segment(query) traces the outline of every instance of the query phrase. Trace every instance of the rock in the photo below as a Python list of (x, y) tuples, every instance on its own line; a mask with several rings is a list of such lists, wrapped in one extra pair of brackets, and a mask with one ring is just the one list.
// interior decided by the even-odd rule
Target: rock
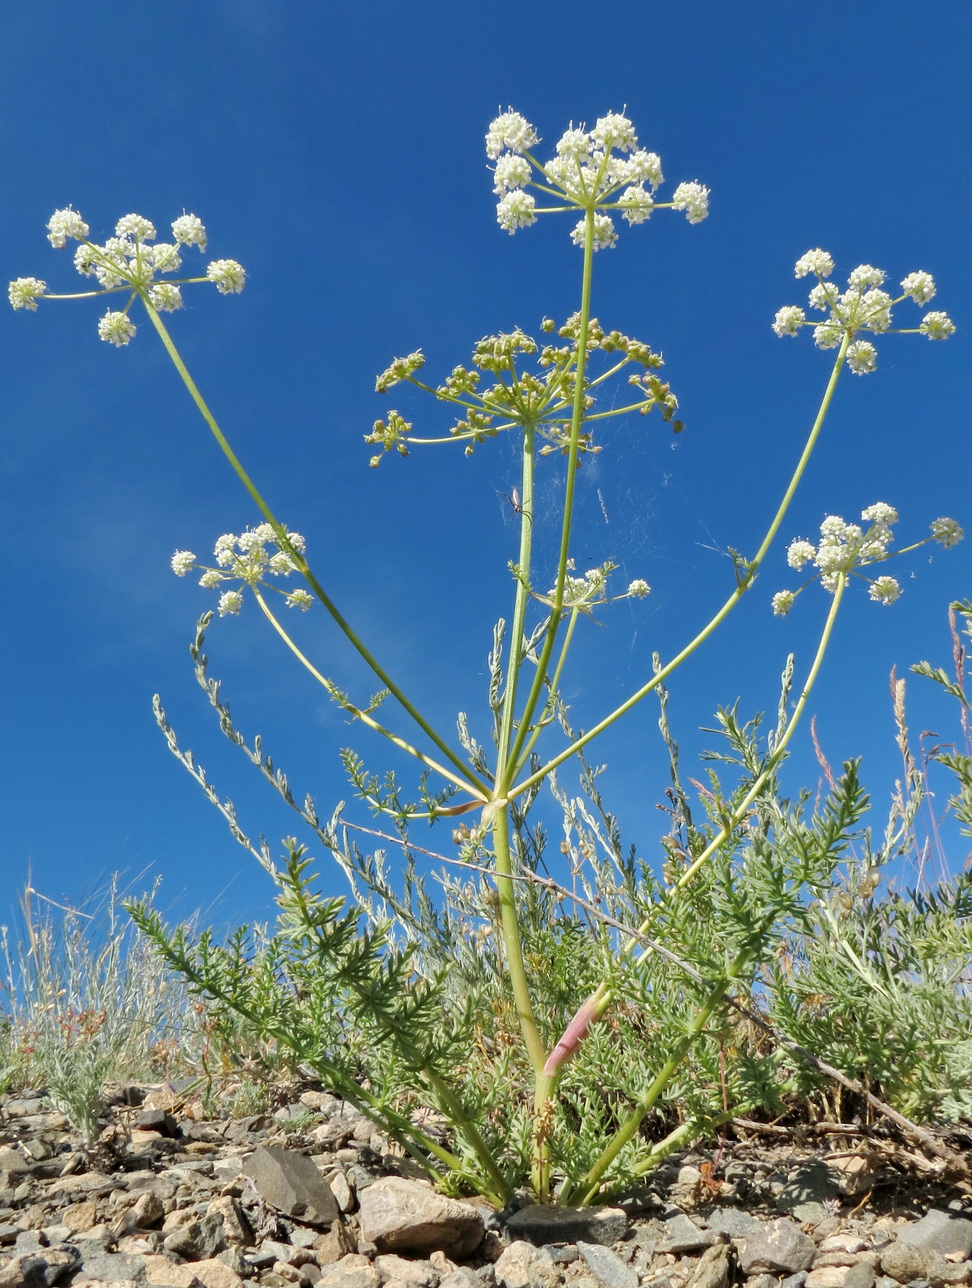
[(250, 1223), (237, 1199), (230, 1195), (220, 1195), (209, 1203), (209, 1215), (218, 1216), (221, 1222), (223, 1238), (226, 1244), (234, 1246), (247, 1246), (254, 1242), (254, 1234)]
[(779, 1218), (773, 1221), (761, 1223), (760, 1229), (747, 1236), (743, 1241), (739, 1259), (742, 1272), (747, 1275), (766, 1273), (789, 1275), (809, 1268), (816, 1252), (816, 1245), (794, 1222), (786, 1218)]
[(394, 1279), (405, 1284), (413, 1285), (417, 1288), (433, 1288), (439, 1278), (435, 1268), (430, 1261), (405, 1259), (395, 1254), (385, 1254), (375, 1257), (375, 1267), (385, 1280)]
[(144, 1257), (144, 1282), (148, 1288), (198, 1288), (198, 1282), (193, 1268), (188, 1265), (175, 1263), (165, 1256), (154, 1254), (150, 1254)]
[(198, 1219), (193, 1219), (164, 1237), (164, 1249), (181, 1257), (188, 1261), (194, 1261), (211, 1258), (227, 1245), (224, 1238), (222, 1220), (218, 1214), (211, 1213)]
[(848, 1270), (847, 1265), (824, 1265), (814, 1267), (807, 1275), (805, 1281), (806, 1288), (844, 1288)]
[(931, 1209), (925, 1216), (913, 1224), (904, 1226), (898, 1233), (898, 1241), (926, 1251), (940, 1257), (955, 1261), (967, 1260), (972, 1254), (972, 1220), (954, 1212)]
[(689, 1281), (689, 1288), (727, 1288), (731, 1275), (731, 1259), (729, 1246), (723, 1244), (717, 1244), (705, 1249)]
[(204, 1288), (242, 1288), (244, 1281), (239, 1273), (219, 1258), (214, 1258), (195, 1262), (191, 1267), (197, 1281)]
[(470, 1205), (441, 1196), (425, 1184), (398, 1177), (382, 1177), (359, 1193), (361, 1235), (381, 1252), (405, 1251), (426, 1252), (439, 1249), (456, 1256), (468, 1255), (481, 1243), (485, 1228), (481, 1213)]
[(695, 1252), (712, 1246), (722, 1241), (722, 1237), (717, 1231), (710, 1229), (702, 1229), (689, 1217), (680, 1212), (665, 1221), (663, 1240), (657, 1245), (657, 1251), (679, 1255)]
[(323, 1288), (380, 1288), (381, 1280), (379, 1273), (367, 1257), (352, 1253), (325, 1268), (318, 1283)]
[(495, 1281), (499, 1288), (556, 1288), (560, 1281), (560, 1273), (546, 1248), (539, 1248), (524, 1240), (516, 1240), (505, 1248), (493, 1266)]
[(505, 1227), (511, 1239), (525, 1239), (536, 1244), (577, 1242), (578, 1240), (609, 1246), (623, 1237), (628, 1227), (628, 1217), (622, 1209), (614, 1207), (595, 1207), (587, 1208), (534, 1204), (522, 1208), (507, 1220)]
[(625, 1264), (612, 1250), (600, 1244), (576, 1240), (578, 1251), (600, 1284), (607, 1288), (638, 1288), (638, 1274)]
[(441, 1279), (438, 1288), (483, 1288), (483, 1282), (469, 1266), (462, 1266), (455, 1269)]
[(733, 1239), (744, 1237), (758, 1230), (761, 1224), (760, 1220), (749, 1213), (735, 1208), (718, 1208), (709, 1214), (707, 1221), (708, 1228)]
[(909, 1283), (913, 1280), (925, 1278), (928, 1259), (922, 1249), (903, 1241), (899, 1237), (890, 1247), (882, 1251), (880, 1257), (880, 1264), (883, 1274), (900, 1283)]
[[(776, 1208), (780, 1212), (785, 1212), (801, 1221), (811, 1220), (816, 1224), (826, 1216), (822, 1206), (829, 1199), (836, 1199), (839, 1192), (838, 1186), (827, 1165), (818, 1160), (793, 1169), (776, 1199)], [(811, 1208), (811, 1216), (803, 1216), (800, 1208)], [(813, 1220), (819, 1211), (818, 1221)]]
[(29, 1172), (31, 1167), (30, 1162), (21, 1151), (14, 1148), (2, 1148), (0, 1152), (0, 1172), (15, 1174)]
[(63, 1245), (57, 1248), (46, 1248), (25, 1252), (9, 1261), (0, 1271), (0, 1285), (12, 1288), (50, 1288), (77, 1268), (80, 1263), (80, 1255), (75, 1247)]
[(848, 1268), (844, 1283), (844, 1288), (874, 1288), (875, 1280), (874, 1268), (867, 1261), (860, 1261)]
[(261, 1198), (272, 1207), (286, 1215), (313, 1225), (328, 1227), (338, 1218), (338, 1209), (332, 1193), (312, 1160), (294, 1151), (276, 1147), (259, 1146), (244, 1164), (243, 1172), (250, 1179)]

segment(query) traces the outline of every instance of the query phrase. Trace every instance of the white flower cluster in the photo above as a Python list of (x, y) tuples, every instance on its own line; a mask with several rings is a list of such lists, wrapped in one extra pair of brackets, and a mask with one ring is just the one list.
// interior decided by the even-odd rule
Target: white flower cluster
[[(866, 527), (846, 521), (838, 516), (826, 516), (820, 528), (821, 539), (817, 544), (801, 538), (790, 543), (787, 552), (787, 562), (792, 569), (800, 570), (809, 564), (814, 565), (822, 585), (833, 593), (841, 580), (862, 567), (887, 559), (892, 538), (892, 527), (898, 520), (898, 512), (882, 501), (863, 509), (861, 518)], [(957, 521), (940, 517), (931, 524), (931, 537), (947, 549), (956, 545), (965, 534)], [(892, 604), (901, 594), (901, 586), (895, 578), (884, 575), (868, 581), (871, 600), (884, 604)], [(790, 611), (798, 592), (784, 590), (773, 596), (772, 605), (775, 615), (785, 615)]]
[[(214, 552), (217, 568), (201, 565), (193, 552), (186, 550), (177, 551), (172, 557), (171, 566), (176, 575), (182, 577), (195, 569), (203, 571), (198, 583), (206, 589), (213, 589), (228, 581), (239, 581), (249, 586), (264, 585), (285, 595), (287, 606), (307, 610), (313, 602), (312, 596), (302, 588), (287, 593), (265, 581), (267, 576), (287, 576), (296, 570), (292, 555), (282, 544), (270, 523), (264, 523), (239, 535), (231, 533), (220, 536), (215, 543)], [(219, 615), (238, 614), (243, 604), (242, 589), (223, 590), (218, 603)], [(303, 555), (306, 545), (304, 538), (298, 533), (287, 531), (287, 541), (294, 550)]]
[[(809, 321), (804, 308), (786, 305), (777, 312), (772, 327), (777, 336), (795, 336), (802, 327), (812, 325), (815, 345), (822, 349), (838, 348), (845, 336), (853, 338), (846, 352), (846, 361), (852, 372), (860, 375), (875, 371), (877, 363), (877, 350), (871, 342), (854, 338), (863, 331), (879, 334), (890, 330), (892, 307), (909, 297), (918, 304), (925, 304), (937, 293), (932, 275), (922, 271), (912, 272), (901, 281), (902, 295), (894, 298), (882, 288), (887, 274), (868, 264), (860, 265), (849, 274), (847, 289), (842, 292), (836, 284), (826, 280), (834, 271), (834, 260), (828, 252), (818, 248), (804, 254), (795, 264), (795, 276), (799, 278), (812, 274), (818, 279), (809, 296), (809, 308), (830, 315), (822, 322)], [(932, 339), (947, 339), (956, 329), (946, 313), (928, 312), (916, 330)]]
[[(493, 165), (494, 191), (498, 198), (497, 221), (509, 234), (534, 223), (539, 212), (534, 195), (524, 190), (530, 185), (564, 198), (568, 204), (551, 209), (575, 209), (593, 213), (594, 250), (615, 246), (617, 235), (611, 216), (596, 212), (616, 208), (630, 225), (646, 221), (657, 204), (685, 212), (689, 222), (695, 224), (707, 217), (709, 190), (695, 181), (678, 185), (670, 203), (655, 203), (654, 193), (664, 180), (659, 155), (640, 148), (634, 126), (625, 115), (611, 112), (597, 120), (591, 131), (571, 125), (556, 145), (555, 156), (543, 165), (530, 154), (540, 140), (535, 128), (512, 108), (492, 121), (486, 136), (486, 152)], [(584, 245), (586, 233), (586, 216), (570, 234), (575, 244)]]
[[(138, 214), (125, 215), (116, 223), (114, 235), (100, 245), (88, 240), (89, 227), (78, 212), (68, 208), (55, 211), (48, 223), (48, 239), (54, 248), (63, 248), (69, 238), (80, 242), (74, 257), (75, 266), (81, 275), (95, 278), (102, 292), (128, 290), (134, 293), (124, 311), (108, 311), (99, 321), (98, 332), (101, 339), (118, 347), (127, 345), (137, 332), (127, 313), (136, 292), (143, 292), (157, 311), (170, 312), (183, 307), (180, 285), (190, 281), (211, 281), (222, 294), (242, 292), (246, 271), (234, 260), (223, 259), (210, 262), (203, 277), (185, 278), (180, 283), (157, 281), (159, 275), (176, 273), (182, 266), (182, 248), (196, 246), (203, 253), (208, 242), (205, 227), (195, 214), (184, 214), (171, 223), (173, 242), (156, 242), (156, 226)], [(13, 309), (37, 310), (37, 298), (46, 293), (46, 283), (31, 276), (12, 280), (7, 291)]]

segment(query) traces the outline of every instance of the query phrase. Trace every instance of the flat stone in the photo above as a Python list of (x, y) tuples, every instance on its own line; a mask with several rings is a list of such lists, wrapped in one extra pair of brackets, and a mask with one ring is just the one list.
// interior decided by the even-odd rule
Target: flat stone
[(718, 1231), (711, 1229), (701, 1229), (691, 1218), (679, 1212), (665, 1221), (663, 1238), (658, 1244), (655, 1251), (680, 1255), (699, 1251), (721, 1242), (723, 1238)]
[(276, 1147), (259, 1146), (245, 1162), (243, 1170), (263, 1200), (278, 1211), (308, 1224), (329, 1227), (338, 1217), (338, 1209), (332, 1193), (312, 1160), (294, 1151)]
[(761, 1228), (743, 1240), (739, 1258), (742, 1271), (747, 1275), (766, 1273), (787, 1275), (808, 1269), (816, 1253), (816, 1245), (794, 1222), (786, 1218), (779, 1218), (773, 1221), (761, 1223)]
[(375, 1266), (385, 1280), (392, 1279), (421, 1288), (433, 1288), (438, 1279), (438, 1273), (430, 1261), (419, 1259), (407, 1259), (394, 1254), (385, 1254), (375, 1257)]
[(718, 1208), (709, 1214), (706, 1223), (709, 1229), (725, 1235), (730, 1238), (741, 1238), (753, 1233), (759, 1229), (762, 1224), (760, 1220), (744, 1210), (732, 1208)]
[(31, 1164), (21, 1151), (13, 1148), (1, 1148), (0, 1153), (0, 1172), (6, 1172), (12, 1174), (30, 1172)]
[(539, 1245), (550, 1243), (573, 1243), (581, 1241), (609, 1246), (624, 1236), (628, 1225), (628, 1217), (621, 1208), (613, 1207), (580, 1208), (563, 1206), (532, 1204), (519, 1209), (506, 1223), (506, 1229), (511, 1239), (524, 1239)]
[(899, 1230), (897, 1241), (933, 1253), (937, 1256), (956, 1261), (965, 1260), (972, 1256), (972, 1220), (957, 1213), (932, 1209), (918, 1221)]
[(606, 1288), (638, 1288), (638, 1274), (628, 1266), (609, 1248), (602, 1245), (578, 1240), (576, 1244), (581, 1256), (598, 1281)]
[(381, 1178), (359, 1193), (359, 1219), (361, 1236), (382, 1252), (416, 1251), (423, 1252), (440, 1249), (454, 1256), (467, 1256), (481, 1243), (485, 1229), (480, 1211), (470, 1205), (442, 1196), (423, 1183), (392, 1176)]
[(832, 1265), (814, 1266), (814, 1268), (807, 1274), (805, 1281), (806, 1288), (844, 1288), (848, 1270), (848, 1266)]

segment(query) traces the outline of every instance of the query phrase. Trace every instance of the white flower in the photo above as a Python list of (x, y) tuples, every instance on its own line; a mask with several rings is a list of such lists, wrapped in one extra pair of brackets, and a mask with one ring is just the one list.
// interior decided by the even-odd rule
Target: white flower
[(232, 533), (220, 535), (214, 546), (214, 555), (218, 564), (222, 567), (230, 566), (235, 560), (234, 548), (237, 541), (236, 535)]
[(775, 593), (772, 599), (772, 607), (774, 614), (782, 616), (788, 614), (795, 600), (795, 593), (789, 590), (785, 590)]
[(616, 113), (609, 113), (605, 116), (598, 119), (594, 128), (591, 132), (591, 138), (596, 145), (606, 151), (612, 148), (622, 152), (628, 152), (637, 145), (637, 137), (632, 122), (623, 115)]
[(592, 150), (593, 146), (591, 138), (584, 130), (571, 127), (562, 136), (556, 146), (556, 152), (558, 156), (574, 160), (582, 160), (587, 158)]
[(220, 293), (239, 293), (243, 290), (245, 281), (245, 270), (238, 262), (230, 259), (220, 259), (209, 263), (206, 270), (206, 276), (208, 280), (215, 283)]
[(239, 613), (243, 604), (243, 594), (237, 590), (223, 592), (218, 602), (218, 612), (220, 616)]
[[(594, 214), (593, 219), (593, 251), (613, 247), (617, 241), (617, 234), (612, 220), (606, 215)], [(571, 239), (576, 245), (581, 246), (585, 245), (586, 227), (586, 219), (581, 219), (571, 233)]]
[(108, 311), (100, 320), (98, 324), (98, 335), (104, 341), (109, 342), (117, 347), (127, 346), (136, 333), (136, 327), (124, 312)]
[(539, 137), (534, 129), (521, 114), (510, 109), (493, 120), (486, 136), (486, 155), (492, 160), (497, 160), (504, 149), (508, 149), (516, 153), (522, 153), (534, 147), (539, 141)]
[(901, 596), (902, 588), (896, 579), (890, 576), (883, 576), (876, 579), (870, 584), (869, 593), (871, 600), (882, 604), (889, 605), (895, 602)]
[(879, 287), (883, 284), (886, 274), (881, 270), (867, 264), (863, 264), (857, 267), (849, 273), (848, 282), (849, 286), (856, 290), (862, 290), (869, 286)]
[(915, 271), (901, 281), (901, 287), (916, 303), (921, 304), (927, 303), (936, 293), (936, 286), (933, 278), (929, 273), (922, 271)]
[(295, 532), (287, 531), (286, 535), (289, 542), (298, 553), (303, 554), (306, 549), (306, 541), (302, 534)]
[(186, 575), (192, 568), (196, 560), (196, 555), (190, 551), (183, 550), (175, 552), (170, 563), (173, 571), (177, 576), (182, 577)]
[(931, 529), (934, 539), (947, 549), (954, 546), (964, 538), (964, 532), (961, 526), (953, 519), (943, 517), (935, 520), (931, 525)]
[(820, 282), (810, 291), (808, 303), (811, 308), (824, 311), (831, 309), (837, 302), (839, 295), (839, 290), (836, 284), (831, 282)]
[(206, 570), (199, 580), (199, 585), (210, 590), (224, 580), (224, 575), (215, 570)]
[(529, 161), (524, 157), (511, 154), (507, 154), (499, 158), (494, 169), (494, 176), (495, 182), (493, 191), (498, 195), (502, 195), (505, 191), (521, 188), (530, 181), (532, 171)]
[(672, 205), (677, 210), (685, 210), (689, 224), (696, 224), (706, 218), (708, 214), (708, 200), (710, 193), (709, 189), (697, 182), (679, 184), (673, 195)]
[(956, 329), (954, 324), (946, 313), (939, 311), (934, 311), (926, 314), (919, 328), (920, 332), (932, 340), (943, 340), (948, 338), (954, 333)]
[(520, 227), (529, 226), (536, 222), (535, 197), (518, 189), (508, 193), (497, 203), (497, 221), (501, 227), (512, 235)]
[(83, 220), (80, 214), (70, 208), (55, 211), (47, 225), (49, 231), (48, 239), (54, 248), (63, 248), (68, 238), (77, 239), (87, 237), (90, 228)]
[(646, 581), (642, 579), (636, 579), (629, 583), (627, 591), (629, 596), (640, 598), (647, 596), (650, 591), (650, 587)]
[(810, 542), (803, 539), (798, 539), (790, 543), (787, 553), (787, 562), (790, 567), (799, 570), (803, 568), (805, 564), (813, 560), (816, 554), (816, 547)]
[(800, 327), (807, 321), (803, 309), (793, 306), (785, 306), (776, 313), (772, 328), (778, 337), (796, 336)]
[(304, 611), (308, 610), (313, 605), (313, 599), (309, 592), (303, 589), (296, 589), (289, 594), (286, 598), (286, 603), (288, 607), (298, 607)]
[(184, 214), (171, 223), (173, 238), (178, 243), (186, 245), (197, 245), (202, 252), (206, 249), (207, 237), (205, 228), (200, 219), (193, 214)]
[(8, 289), (9, 302), (14, 310), (25, 309), (32, 312), (37, 310), (37, 298), (44, 294), (47, 288), (45, 282), (34, 277), (22, 277), (10, 282)]
[(147, 250), (151, 251), (153, 268), (158, 272), (169, 273), (177, 271), (181, 267), (182, 261), (177, 245), (166, 243), (157, 243)]
[(277, 551), (279, 552), (270, 558), (268, 567), (272, 573), (280, 575), (287, 575), (295, 570), (295, 565), (289, 555), (282, 551)]
[(895, 508), (886, 503), (878, 502), (866, 508), (861, 514), (862, 520), (882, 526), (888, 526), (898, 522), (898, 513)]
[(623, 164), (623, 181), (628, 183), (639, 184), (647, 182), (652, 189), (656, 189), (664, 181), (660, 157), (656, 154), (639, 148)]
[(830, 349), (838, 347), (841, 342), (843, 334), (843, 328), (840, 323), (831, 321), (817, 326), (813, 332), (814, 343), (820, 349)]
[(855, 341), (848, 348), (846, 356), (847, 363), (853, 373), (859, 375), (869, 373), (876, 369), (877, 352), (874, 345), (866, 341)]
[(795, 277), (800, 278), (812, 273), (821, 278), (829, 277), (834, 269), (834, 262), (829, 253), (818, 248), (809, 251), (798, 260), (795, 266)]
[(156, 236), (156, 229), (150, 221), (137, 214), (130, 214), (118, 220), (115, 230), (116, 238), (130, 238), (136, 242), (140, 241), (153, 240)]
[(650, 216), (654, 203), (652, 197), (640, 184), (629, 186), (618, 198), (618, 204), (622, 211), (622, 217), (631, 225), (641, 224)]
[(171, 312), (177, 310), (184, 305), (179, 286), (169, 283), (159, 283), (149, 288), (148, 294), (150, 302), (159, 312)]

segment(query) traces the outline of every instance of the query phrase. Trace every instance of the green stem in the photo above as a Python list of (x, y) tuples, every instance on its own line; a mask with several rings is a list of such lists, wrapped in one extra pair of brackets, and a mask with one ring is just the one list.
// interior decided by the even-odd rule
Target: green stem
[(509, 764), (509, 750), (515, 718), (516, 695), (520, 671), (524, 660), (522, 650), (528, 601), (532, 554), (535, 454), (535, 427), (530, 423), (525, 423), (523, 435), (523, 462), (521, 474), (520, 537), (517, 563), (519, 571), (517, 578), (511, 637), (509, 644), (506, 682), (499, 735), (497, 761), (497, 782), (502, 781)]
[(736, 957), (725, 977), (715, 986), (647, 1090), (637, 1100), (627, 1119), (569, 1197), (565, 1196), (564, 1202), (570, 1203), (580, 1191), (579, 1204), (588, 1205), (597, 1196), (600, 1180), (639, 1129), (645, 1117), (654, 1106), (689, 1051), (705, 1028), (725, 994), (749, 961), (749, 953), (742, 952)]
[[(395, 745), (464, 791), (470, 791), (469, 784), (424, 753), (379, 723), (368, 713), (347, 700), (335, 684), (321, 673), (310, 661), (289, 635), (273, 612), (256, 586), (250, 586), (262, 611), (285, 644), (306, 669), (341, 707), (374, 731), (382, 735)], [(482, 804), (486, 804), (486, 796), (477, 795), (476, 799)]]
[(514, 1191), (504, 1176), (474, 1123), (468, 1116), (459, 1099), (446, 1082), (436, 1074), (426, 1070), (425, 1074), (442, 1107), (447, 1114), (453, 1127), (466, 1138), (484, 1171), (491, 1179), (504, 1207), (512, 1198)]
[[(541, 697), (562, 614), (573, 512), (575, 481), (578, 464), (580, 435), (585, 413), (585, 376), (590, 315), (593, 249), (593, 226), (594, 212), (593, 207), (586, 212), (583, 272), (579, 331), (577, 340), (572, 417), (564, 495), (562, 528), (557, 575), (549, 624), (533, 682), (520, 721), (518, 734), (510, 753), (508, 766), (516, 765), (521, 757), (523, 745), (529, 735), (532, 718)], [(503, 784), (504, 792), (509, 785), (508, 781)]]
[(484, 796), (488, 796), (490, 789), (478, 779), (418, 711), (362, 642), (312, 573), (303, 556), (286, 541), (286, 529), (274, 515), (233, 451), (188, 371), (161, 318), (145, 293), (139, 292), (151, 320), (172, 362), (196, 406), (231, 466), (260, 512), (283, 540), (285, 547), (302, 575), (336, 624), (365, 662), (418, 726), (458, 771), (465, 782), (470, 783)]
[(512, 858), (509, 829), (509, 806), (503, 803), (495, 805), (491, 820), (491, 825), (495, 857), (495, 877), (500, 904), (501, 924), (508, 973), (517, 1015), (528, 1056), (536, 1077), (540, 1078), (546, 1059), (546, 1053), (537, 1026), (532, 1004), (525, 966), (515, 901), (515, 883), (512, 879)]
[(655, 673), (651, 679), (613, 711), (540, 768), (508, 791), (507, 798), (512, 799), (526, 791), (603, 732), (647, 696), (689, 657), (715, 630), (729, 614), (753, 583), (757, 572), (781, 524), (804, 473), (828, 413), (850, 340), (846, 334), (841, 345), (818, 413), (782, 501), (756, 554), (732, 594), (702, 630), (669, 662)]

